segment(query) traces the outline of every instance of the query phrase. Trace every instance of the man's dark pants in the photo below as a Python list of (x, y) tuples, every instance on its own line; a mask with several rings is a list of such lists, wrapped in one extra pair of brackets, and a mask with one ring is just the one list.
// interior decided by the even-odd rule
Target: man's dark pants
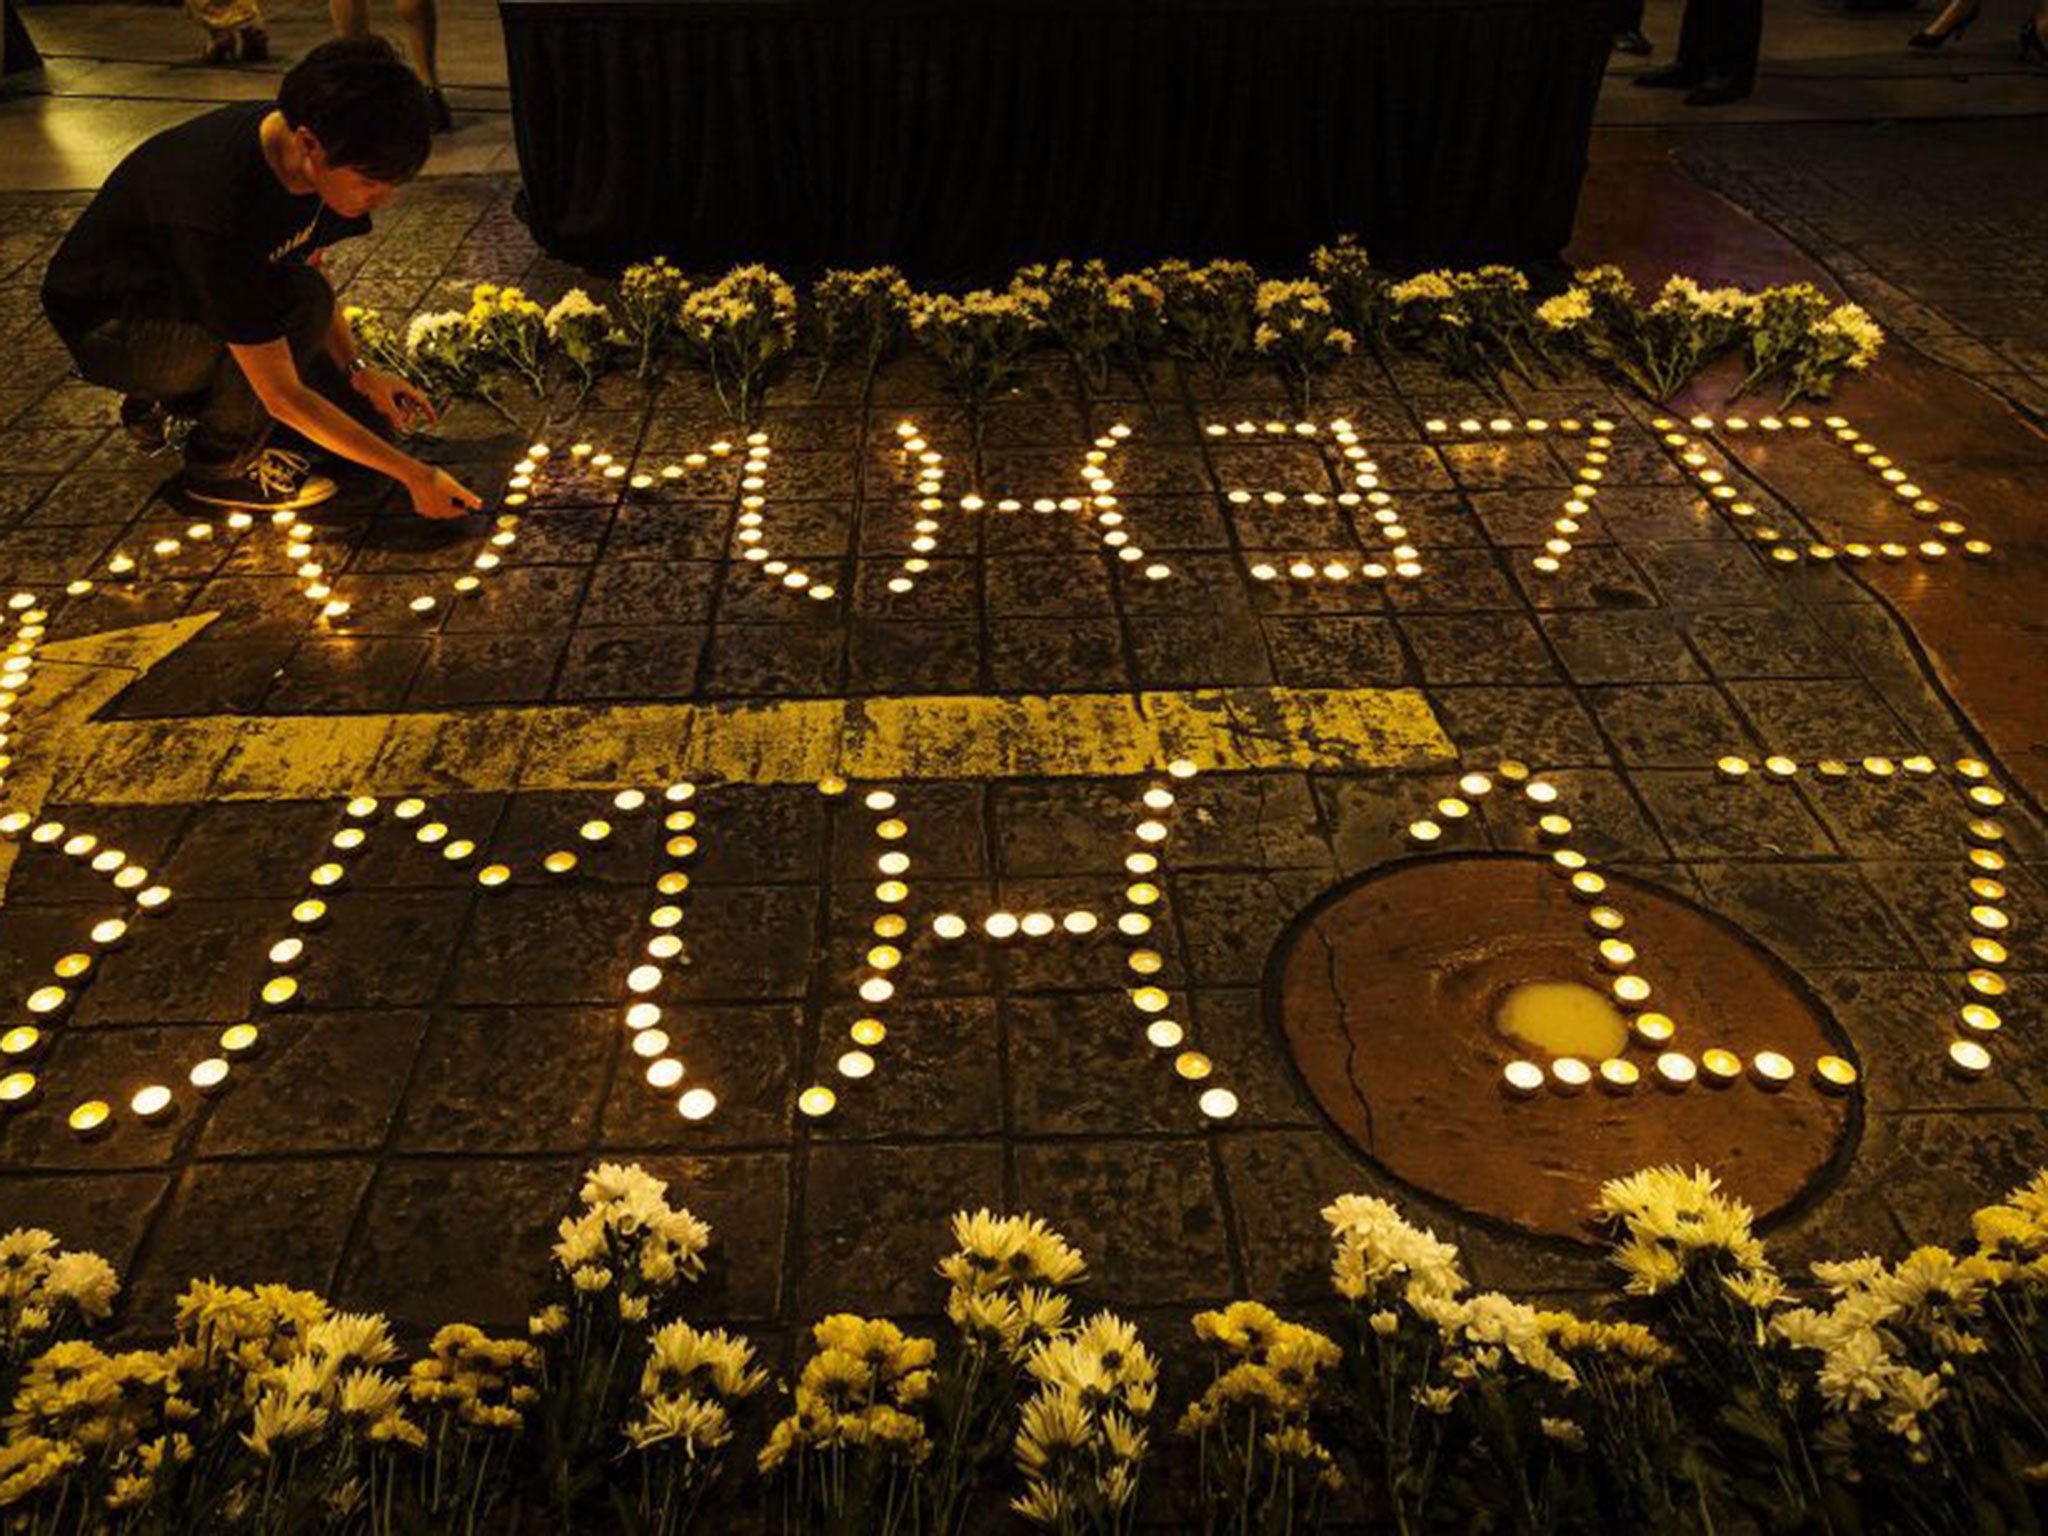
[[(76, 337), (65, 337), (82, 377), (93, 384), (162, 403), (172, 414), (190, 418), (195, 424), (184, 453), (188, 470), (206, 478), (239, 476), (265, 447), (275, 424), (226, 345), (206, 329), (186, 321), (132, 317), (107, 321)], [(294, 266), (285, 273), (291, 296), (282, 330), (302, 379), (367, 424), (376, 418), (325, 349), (333, 322), (335, 296), (325, 277), (312, 267)]]

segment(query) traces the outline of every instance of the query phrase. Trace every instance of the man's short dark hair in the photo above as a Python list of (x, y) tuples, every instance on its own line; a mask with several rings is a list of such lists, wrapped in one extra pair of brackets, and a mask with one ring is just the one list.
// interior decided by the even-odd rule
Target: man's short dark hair
[(284, 76), (277, 102), (290, 126), (312, 131), (334, 167), (354, 169), (376, 181), (397, 184), (411, 179), (425, 163), (431, 146), (432, 113), (424, 85), (388, 42), (379, 37), (331, 40), (314, 48)]

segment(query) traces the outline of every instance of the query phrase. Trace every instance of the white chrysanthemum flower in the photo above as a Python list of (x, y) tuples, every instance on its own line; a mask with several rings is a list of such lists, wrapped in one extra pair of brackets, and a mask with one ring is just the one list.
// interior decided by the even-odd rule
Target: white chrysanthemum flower
[(41, 1281), (42, 1292), (47, 1301), (67, 1303), (85, 1317), (101, 1320), (109, 1316), (120, 1287), (118, 1276), (112, 1266), (99, 1254), (87, 1251), (61, 1253), (49, 1261)]

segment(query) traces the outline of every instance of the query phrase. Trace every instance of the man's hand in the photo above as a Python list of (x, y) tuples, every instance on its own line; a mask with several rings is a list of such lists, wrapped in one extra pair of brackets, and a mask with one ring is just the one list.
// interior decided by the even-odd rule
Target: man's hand
[(457, 518), (482, 506), (482, 499), (444, 471), (431, 465), (419, 464), (416, 473), (404, 480), (416, 513), (429, 519), (442, 520)]
[(429, 398), (406, 380), (391, 372), (367, 367), (351, 376), (354, 388), (368, 400), (396, 431), (411, 432), (437, 423), (438, 416)]

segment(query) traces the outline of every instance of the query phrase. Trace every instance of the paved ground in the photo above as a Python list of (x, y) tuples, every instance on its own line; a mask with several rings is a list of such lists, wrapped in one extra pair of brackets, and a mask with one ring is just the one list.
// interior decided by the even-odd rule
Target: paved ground
[[(2039, 1160), (2048, 1080), (2017, 1041), (1982, 1083), (1942, 1069), (1962, 968), (1961, 786), (1951, 778), (1723, 785), (1712, 767), (1723, 754), (1995, 756), (1898, 619), (1908, 588), (1965, 594), (1992, 615), (2029, 552), (2024, 505), (1970, 507), (2019, 529), (2005, 563), (1782, 569), (1706, 504), (1638, 408), (1586, 380), (1503, 401), (1411, 363), (1336, 378), (1317, 414), (1355, 422), (1425, 566), (1406, 583), (1258, 581), (1258, 564), (1365, 559), (1384, 542), (1360, 509), (1233, 502), (1231, 490), (1342, 491), (1335, 445), (1204, 430), (1281, 413), (1273, 390), (1160, 374), (1152, 399), (1087, 400), (1056, 366), (992, 411), (978, 465), (961, 416), (914, 363), (885, 372), (872, 398), (787, 382), (768, 411), (770, 545), (841, 595), (812, 602), (741, 560), (733, 457), (635, 493), (615, 481), (547, 480), (475, 597), (450, 595), (490, 528), (419, 529), (361, 487), (320, 517), (310, 543), (354, 611), (341, 627), (319, 621), (274, 530), (195, 541), (39, 327), (32, 284), (78, 197), (13, 196), (0, 235), (0, 581), (48, 592), (97, 572), (95, 591), (54, 602), (53, 640), (212, 613), (89, 723), (23, 713), (22, 753), (63, 759), (44, 812), (148, 864), (178, 897), (91, 985), (40, 1065), (46, 1102), (0, 1129), (0, 1210), (102, 1248), (128, 1269), (144, 1324), (191, 1273), (295, 1279), (415, 1323), (520, 1317), (554, 1211), (587, 1160), (632, 1155), (677, 1178), (723, 1240), (705, 1311), (771, 1334), (827, 1307), (926, 1308), (943, 1215), (961, 1202), (1028, 1204), (1085, 1243), (1105, 1299), (1165, 1317), (1238, 1291), (1307, 1300), (1324, 1288), (1315, 1206), (1339, 1189), (1393, 1187), (1314, 1107), (1260, 990), (1272, 945), (1333, 883), (1412, 853), (1402, 829), (1468, 769), (1526, 760), (1562, 787), (1589, 856), (1713, 911), (1769, 948), (1831, 1013), (1869, 1086), (1850, 1152), (1782, 1228), (1791, 1256), (1957, 1236), (1964, 1212)], [(2026, 125), (1708, 135), (1688, 159), (1898, 316), (1974, 348), (1943, 359), (2038, 409), (2038, 219), (2013, 177), (2033, 143)], [(1191, 746), (1259, 752), (1313, 736), (1312, 764), (1209, 775), (1179, 787), (1154, 933), (1177, 1016), (1242, 1107), (1211, 1126), (1126, 999), (1125, 945), (1099, 937), (943, 943), (924, 928), (933, 912), (1120, 910), (1141, 779), (1084, 730), (1003, 771), (962, 776), (917, 740), (946, 710), (884, 701), (1106, 694), (1118, 710), (1150, 691), (1229, 721)], [(387, 803), (301, 973), (304, 1000), (222, 1097), (82, 1143), (60, 1121), (77, 1098), (177, 1073), (242, 1018), (351, 794), (373, 787)], [(537, 256), (511, 212), (509, 177), (425, 183), (339, 271), (352, 297), (400, 317), (489, 276), (551, 295), (577, 276)], [(814, 699), (860, 701), (867, 764), (889, 764), (913, 863), (902, 984), (871, 1079), (835, 1078), (876, 911), (877, 815), (805, 783), (817, 760), (749, 721), (806, 722)], [(621, 786), (657, 791), (685, 766), (701, 781), (683, 929), (693, 961), (662, 983), (677, 1053), (721, 1104), (695, 1124), (646, 1086), (619, 1019), (668, 836), (650, 812), (607, 809)], [(1114, 471), (1134, 538), (1175, 574), (1157, 582), (1113, 559), (1075, 513), (950, 513), (914, 590), (892, 592), (914, 532), (893, 429), (908, 417), (948, 459), (948, 491), (1071, 497), (1091, 438), (1128, 423)], [(7, 884), (0, 983), (24, 997), (116, 898), (73, 859), (28, 847)], [(705, 390), (683, 380), (650, 401), (631, 383), (532, 428), (559, 448), (584, 437), (648, 472), (732, 433)], [(1885, 491), (1815, 439), (1739, 485), (1772, 523), (1889, 538)], [(1616, 418), (1599, 504), (1560, 578), (1529, 568), (1582, 463), (1573, 439), (1459, 433), (1461, 417)], [(1584, 1250), (1514, 1237), (1403, 1188), (1488, 1283), (1574, 1291), (1601, 1278)], [(2002, 812), (2013, 854), (2007, 1036), (2040, 1020), (2042, 841), (2031, 814)], [(1407, 694), (1373, 694), (1328, 736), (1272, 727), (1330, 689), (1413, 690), (1455, 754), (1429, 762), (1431, 731), (1377, 736)], [(528, 440), (482, 409), (461, 411), (437, 452), (493, 490)], [(1535, 850), (1526, 816), (1492, 799), (1444, 847)], [(839, 1115), (816, 1125), (791, 1113), (797, 1086), (837, 1081)], [(1643, 190), (1624, 169), (1598, 184), (1589, 231)], [(106, 557), (172, 538), (132, 584), (104, 580)], [(457, 866), (411, 830), (433, 819), (480, 848)], [(1935, 492), (1973, 464), (1911, 460)], [(580, 848), (577, 873), (550, 881), (536, 858)], [(411, 828), (391, 818), (404, 789), (432, 803)], [(507, 888), (478, 888), (486, 860), (514, 867)], [(617, 823), (603, 844), (574, 830), (598, 815)], [(2031, 431), (1976, 394), (2000, 432)]]

